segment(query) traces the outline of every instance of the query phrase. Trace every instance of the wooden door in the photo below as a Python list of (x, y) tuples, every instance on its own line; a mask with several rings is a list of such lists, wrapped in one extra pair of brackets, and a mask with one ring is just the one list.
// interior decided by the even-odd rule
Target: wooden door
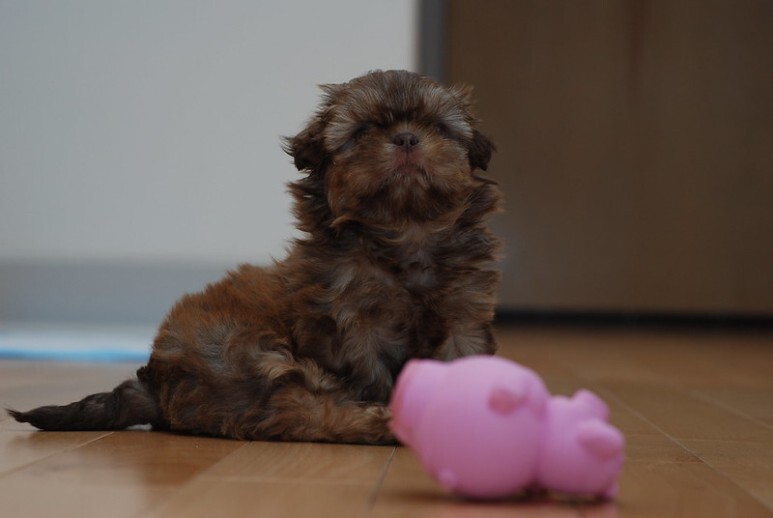
[(573, 1), (453, 0), (448, 5), (447, 80), (475, 85), (483, 126), (500, 147), (490, 167), (506, 192), (507, 212), (496, 220), (496, 228), (507, 240), (501, 300), (504, 309), (676, 312), (734, 314), (773, 314), (773, 1)]

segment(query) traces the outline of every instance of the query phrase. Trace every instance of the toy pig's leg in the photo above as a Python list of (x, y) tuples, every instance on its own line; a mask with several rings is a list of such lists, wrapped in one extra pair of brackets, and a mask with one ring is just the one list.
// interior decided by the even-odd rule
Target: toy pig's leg
[(436, 351), (433, 357), (440, 360), (447, 361), (471, 355), (486, 354), (493, 354), (497, 348), (492, 329), (491, 324), (484, 324), (465, 328), (458, 327), (452, 330), (450, 335), (441, 345)]
[(601, 496), (602, 501), (603, 500), (611, 500), (615, 498), (619, 491), (619, 484), (615, 483), (607, 489)]
[(584, 414), (590, 416), (597, 417), (604, 420), (608, 419), (609, 415), (609, 409), (606, 403), (594, 393), (586, 389), (580, 389), (574, 394), (573, 399), (576, 403), (583, 405), (585, 411)]

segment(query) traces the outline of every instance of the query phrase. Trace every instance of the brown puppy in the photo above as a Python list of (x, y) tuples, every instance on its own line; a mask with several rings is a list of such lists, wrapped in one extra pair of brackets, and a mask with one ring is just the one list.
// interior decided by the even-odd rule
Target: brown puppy
[(468, 90), (442, 87), (425, 77), (403, 71), (376, 71), (344, 84), (325, 86), (321, 107), (303, 131), (286, 141), (286, 150), (305, 177), (290, 185), (299, 226), (306, 236), (296, 241), (285, 260), (267, 268), (245, 265), (202, 292), (183, 297), (170, 312), (157, 335), (148, 365), (138, 370), (136, 380), (127, 381), (108, 393), (97, 394), (63, 407), (42, 407), (25, 413), (9, 411), (15, 419), (49, 430), (119, 429), (145, 423), (167, 430), (235, 438), (378, 443), (394, 441), (387, 427), (389, 414), (386, 406), (395, 378), (406, 361), (413, 357), (447, 359), (496, 351), (491, 327), (498, 274), (493, 261), (498, 244), (483, 222), (501, 199), (496, 184), (475, 172), (486, 168), (494, 146), (476, 130)]

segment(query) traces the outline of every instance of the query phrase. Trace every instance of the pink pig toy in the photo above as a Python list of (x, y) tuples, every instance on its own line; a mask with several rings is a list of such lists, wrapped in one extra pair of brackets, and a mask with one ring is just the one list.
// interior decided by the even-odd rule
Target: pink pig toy
[(573, 397), (551, 396), (539, 376), (531, 370), (510, 361), (495, 357), (473, 356), (446, 363), (430, 360), (414, 360), (409, 362), (397, 380), (391, 403), (392, 416), (391, 427), (398, 439), (414, 450), (428, 473), (447, 489), (462, 495), (478, 498), (498, 498), (529, 490), (545, 490), (571, 495), (613, 498), (617, 491), (617, 480), (623, 464), (624, 437), (618, 429), (607, 423), (608, 409), (605, 403), (590, 391), (580, 390)]

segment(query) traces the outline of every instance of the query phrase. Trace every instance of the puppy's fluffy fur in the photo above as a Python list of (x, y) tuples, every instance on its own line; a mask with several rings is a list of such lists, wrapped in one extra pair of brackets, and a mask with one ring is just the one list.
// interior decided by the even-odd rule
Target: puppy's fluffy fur
[(491, 326), (498, 274), (494, 264), (497, 242), (483, 222), (501, 200), (496, 184), (479, 174), (488, 164), (494, 145), (476, 129), (468, 90), (442, 87), (429, 79), (405, 71), (376, 71), (343, 84), (323, 86), (324, 96), (320, 108), (304, 130), (284, 143), (304, 177), (290, 185), (299, 227), (306, 235), (294, 243), (286, 259), (268, 268), (245, 265), (199, 293), (185, 296), (175, 305), (158, 331), (149, 363), (111, 392), (97, 394), (63, 407), (43, 407), (27, 412), (9, 411), (17, 419), (47, 430), (119, 429), (147, 422), (160, 429), (235, 438), (381, 443), (394, 441), (389, 431), (387, 402), (396, 376), (408, 358), (449, 359), (472, 354), (493, 354), (495, 347)]

